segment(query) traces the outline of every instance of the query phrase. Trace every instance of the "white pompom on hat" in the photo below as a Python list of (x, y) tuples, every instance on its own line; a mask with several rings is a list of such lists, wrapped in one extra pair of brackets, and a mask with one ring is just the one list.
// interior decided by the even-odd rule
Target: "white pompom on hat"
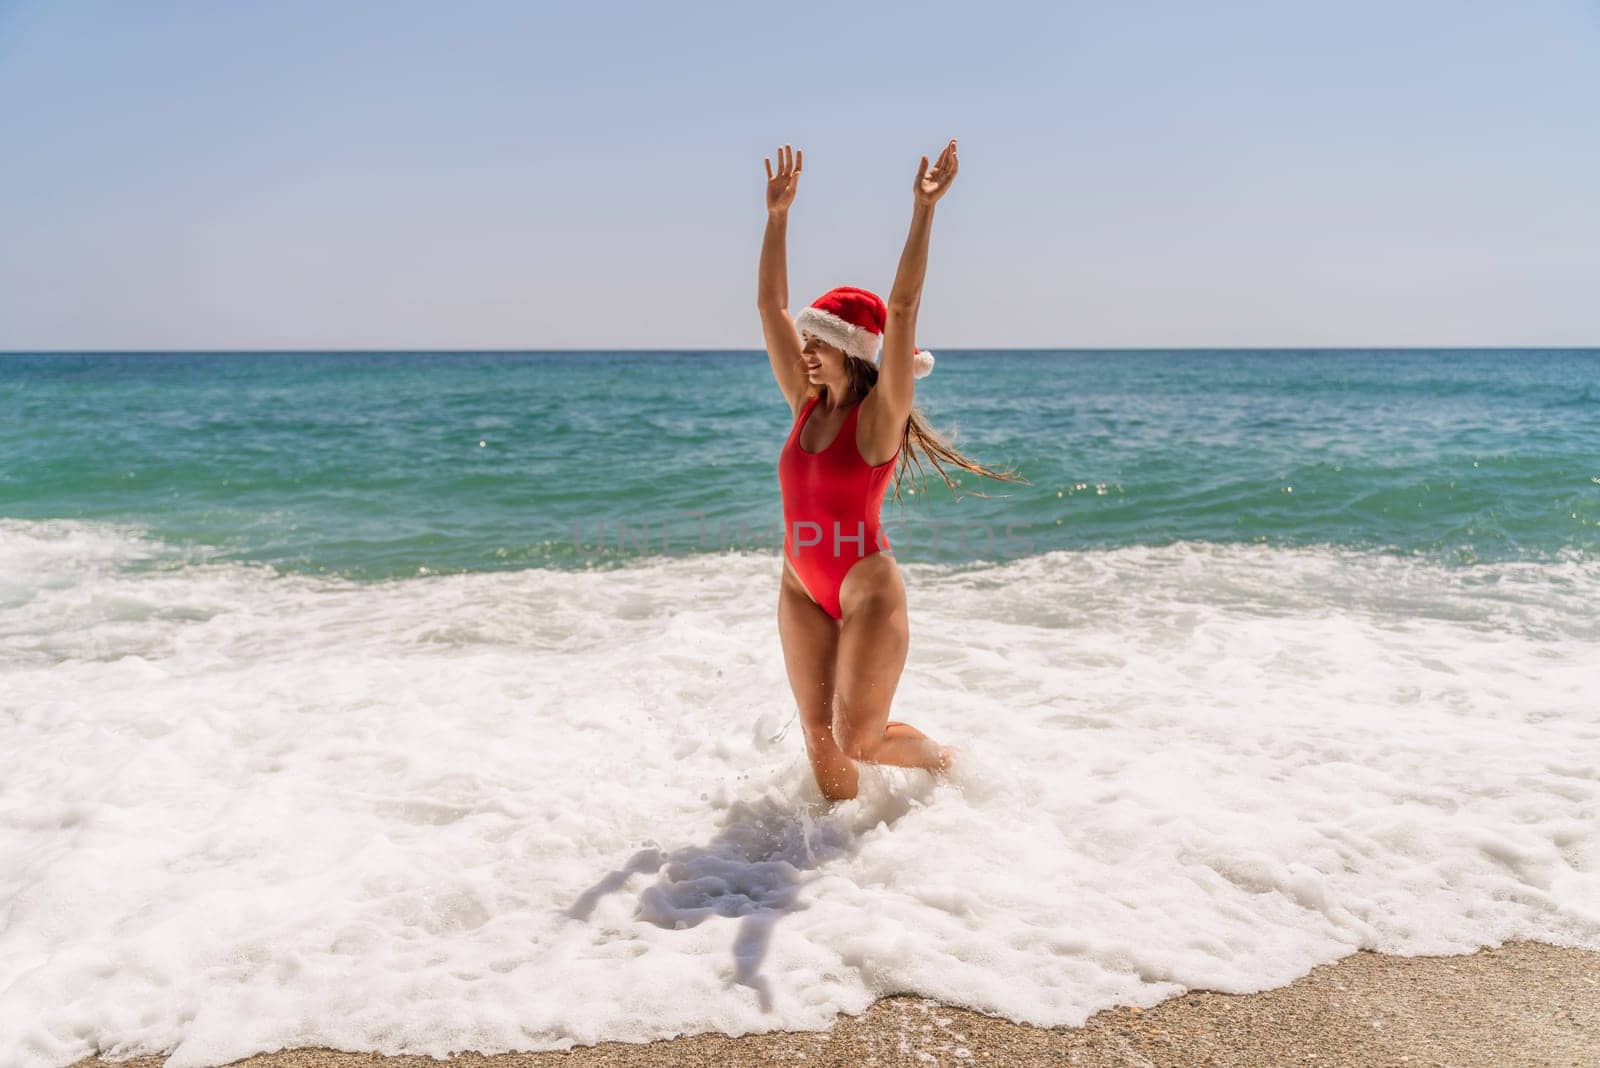
[[(878, 365), (887, 313), (886, 304), (874, 293), (857, 287), (841, 286), (828, 291), (795, 316), (795, 325), (800, 332), (810, 334), (848, 354), (873, 364)], [(935, 362), (932, 353), (917, 348), (914, 355), (913, 376), (920, 379), (931, 373)]]

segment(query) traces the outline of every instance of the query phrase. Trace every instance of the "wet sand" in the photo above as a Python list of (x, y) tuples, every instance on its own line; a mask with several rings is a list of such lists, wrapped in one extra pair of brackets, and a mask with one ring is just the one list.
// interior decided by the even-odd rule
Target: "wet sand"
[[(886, 997), (859, 1017), (841, 1017), (829, 1032), (781, 1032), (737, 1038), (703, 1034), (643, 1045), (610, 1043), (561, 1053), (460, 1054), (450, 1060), (298, 1048), (232, 1062), (241, 1068), (553, 1068), (802, 1064), (810, 1066), (1072, 1065), (1084, 1068), (1301, 1065), (1478, 1068), (1525, 1066), (1600, 1068), (1600, 953), (1523, 942), (1462, 956), (1406, 958), (1363, 951), (1315, 970), (1288, 986), (1245, 996), (1194, 991), (1145, 1010), (1120, 1008), (1099, 1012), (1079, 1028), (1046, 1029), (1021, 1025), (913, 997)], [(118, 1061), (87, 1058), (73, 1068), (161, 1068), (164, 1056)]]

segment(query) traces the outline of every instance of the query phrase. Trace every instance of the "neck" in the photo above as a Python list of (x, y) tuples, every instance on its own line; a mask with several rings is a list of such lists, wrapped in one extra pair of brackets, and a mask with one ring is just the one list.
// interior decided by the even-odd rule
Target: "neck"
[(830, 410), (842, 407), (852, 401), (848, 380), (842, 378), (836, 382), (825, 382), (818, 384), (827, 390), (827, 405)]

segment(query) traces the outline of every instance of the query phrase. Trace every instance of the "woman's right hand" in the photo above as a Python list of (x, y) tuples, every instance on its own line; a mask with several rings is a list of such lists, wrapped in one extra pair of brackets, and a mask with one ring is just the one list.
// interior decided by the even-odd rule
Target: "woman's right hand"
[(766, 201), (769, 214), (786, 212), (794, 199), (803, 163), (803, 150), (798, 153), (788, 144), (778, 150), (779, 167), (775, 174), (770, 157), (765, 159), (767, 178)]
[(931, 170), (926, 156), (922, 157), (914, 188), (914, 194), (917, 204), (932, 207), (949, 189), (958, 170), (957, 143), (953, 138), (943, 150)]

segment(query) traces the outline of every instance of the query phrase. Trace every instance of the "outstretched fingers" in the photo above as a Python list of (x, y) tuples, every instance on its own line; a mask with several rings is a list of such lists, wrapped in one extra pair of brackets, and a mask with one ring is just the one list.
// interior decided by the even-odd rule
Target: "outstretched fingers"
[(773, 157), (763, 157), (767, 178), (766, 199), (769, 212), (786, 210), (794, 199), (803, 162), (803, 154), (796, 151), (791, 144), (779, 145), (775, 154), (777, 162), (774, 168)]
[(773, 169), (771, 157), (764, 158), (769, 182), (775, 178), (787, 179), (799, 173), (803, 167), (803, 151), (798, 152), (790, 145), (786, 144), (778, 147), (777, 152), (778, 163), (776, 173)]

